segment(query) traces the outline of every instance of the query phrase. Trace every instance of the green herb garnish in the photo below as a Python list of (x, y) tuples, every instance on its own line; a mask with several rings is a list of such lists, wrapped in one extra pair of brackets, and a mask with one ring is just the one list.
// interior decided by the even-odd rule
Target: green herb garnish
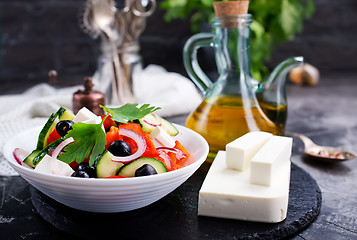
[(122, 123), (127, 123), (130, 121), (139, 119), (145, 117), (146, 115), (151, 113), (162, 108), (158, 107), (154, 107), (154, 106), (149, 107), (149, 104), (144, 104), (138, 108), (138, 104), (134, 104), (129, 103), (117, 108), (108, 108), (104, 106), (101, 105), (102, 108), (111, 115), (113, 120)]
[(64, 149), (64, 153), (60, 154), (58, 158), (62, 161), (69, 164), (75, 160), (79, 163), (90, 156), (89, 165), (92, 166), (99, 155), (103, 153), (106, 143), (106, 137), (104, 132), (102, 128), (102, 124), (105, 119), (105, 117), (100, 124), (87, 124), (79, 122), (73, 125), (73, 129), (67, 132), (66, 138), (73, 137), (74, 142), (68, 145)]

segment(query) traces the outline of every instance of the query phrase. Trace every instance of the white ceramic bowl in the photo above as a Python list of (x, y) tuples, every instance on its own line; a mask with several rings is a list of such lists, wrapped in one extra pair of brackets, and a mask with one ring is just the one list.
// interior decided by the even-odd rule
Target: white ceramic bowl
[(36, 172), (26, 167), (19, 165), (13, 157), (13, 152), (15, 148), (21, 148), (29, 152), (33, 150), (37, 141), (38, 134), (41, 129), (40, 127), (35, 128), (19, 134), (10, 139), (4, 146), (3, 151), (5, 157), (13, 168), (30, 184), (48, 196), (63, 204), (76, 209), (92, 212), (122, 212), (137, 209), (148, 205), (162, 198), (174, 190), (187, 180), (200, 166), (206, 159), (209, 149), (208, 144), (203, 137), (191, 130), (182, 126), (176, 125), (180, 132), (176, 137), (190, 153), (191, 157), (189, 159), (192, 163), (187, 166), (177, 170), (165, 173), (155, 175), (132, 178), (116, 179), (89, 179), (70, 177), (52, 175)]

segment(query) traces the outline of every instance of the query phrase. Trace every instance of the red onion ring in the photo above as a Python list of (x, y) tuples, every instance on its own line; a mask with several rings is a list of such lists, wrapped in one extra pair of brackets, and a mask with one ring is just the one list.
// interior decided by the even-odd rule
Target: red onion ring
[(147, 145), (145, 139), (141, 135), (136, 132), (132, 130), (123, 128), (119, 128), (119, 135), (122, 135), (130, 138), (134, 140), (136, 143), (138, 147), (137, 151), (135, 153), (128, 156), (121, 157), (119, 156), (114, 156), (112, 159), (112, 161), (117, 162), (126, 163), (134, 160), (138, 158), (145, 152)]
[(74, 141), (73, 137), (69, 137), (71, 138), (66, 139), (63, 141), (53, 150), (50, 162), (50, 166), (52, 174), (59, 174), (58, 169), (57, 160), (58, 162), (57, 158), (63, 148)]
[(149, 125), (153, 127), (161, 126), (161, 124), (155, 124), (151, 123), (144, 119), (143, 122), (144, 122)]
[(162, 124), (161, 118), (156, 115), (157, 114), (152, 114), (152, 116), (156, 119), (157, 123), (156, 122), (154, 123), (148, 121), (147, 118), (144, 117), (143, 122), (144, 122), (149, 125), (153, 127), (161, 126)]
[(158, 149), (159, 155), (164, 161), (164, 163), (168, 170), (172, 168), (172, 164), (171, 159), (163, 150)]
[(20, 148), (15, 148), (14, 152), (13, 150), (13, 155), (18, 164), (23, 165), (23, 161), (29, 154), (28, 152)]
[(66, 139), (59, 144), (53, 151), (52, 154), (52, 158), (57, 158), (63, 148), (74, 141), (73, 137), (69, 137), (71, 138)]
[(175, 153), (177, 158), (179, 159), (177, 160), (180, 160), (188, 155), (185, 154), (185, 153), (178, 149), (169, 147), (159, 147), (155, 149), (159, 150), (163, 150)]

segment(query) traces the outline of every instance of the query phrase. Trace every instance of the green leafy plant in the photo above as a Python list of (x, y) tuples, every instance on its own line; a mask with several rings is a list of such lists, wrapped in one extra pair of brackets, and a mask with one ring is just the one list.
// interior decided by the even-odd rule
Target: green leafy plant
[[(253, 21), (251, 25), (251, 70), (252, 76), (258, 80), (263, 79), (268, 72), (266, 63), (270, 58), (273, 51), (276, 45), (294, 39), (295, 35), (302, 32), (304, 19), (310, 18), (314, 12), (315, 8), (313, 0), (250, 0), (249, 13), (252, 14)], [(209, 22), (212, 17), (214, 17), (213, 4), (214, 0), (163, 0), (159, 6), (166, 11), (165, 16), (165, 21), (170, 21), (174, 19), (182, 19), (189, 18), (191, 26), (192, 33), (196, 33), (201, 31), (202, 23)]]
[(76, 160), (77, 163), (81, 163), (86, 158), (90, 157), (89, 161), (89, 165), (92, 166), (97, 158), (104, 150), (106, 143), (106, 137), (104, 132), (102, 128), (102, 124), (105, 119), (105, 117), (100, 124), (87, 124), (79, 122), (74, 124), (72, 130), (69, 130), (67, 136), (66, 134), (66, 139), (73, 136), (74, 142), (68, 145), (64, 149), (64, 153), (59, 155), (59, 159), (66, 163), (70, 163)]
[(144, 117), (148, 114), (160, 109), (162, 108), (158, 107), (155, 107), (148, 104), (144, 104), (138, 108), (138, 104), (134, 104), (129, 103), (117, 108), (109, 108), (101, 105), (102, 109), (104, 110), (112, 115), (112, 119), (121, 123), (127, 123), (130, 121), (139, 119)]

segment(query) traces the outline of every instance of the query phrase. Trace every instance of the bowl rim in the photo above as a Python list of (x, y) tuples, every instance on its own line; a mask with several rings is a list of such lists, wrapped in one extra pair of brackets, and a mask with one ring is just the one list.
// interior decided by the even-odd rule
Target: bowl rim
[(19, 175), (27, 180), (27, 178), (36, 178), (36, 181), (40, 180), (47, 181), (56, 182), (71, 183), (71, 185), (77, 185), (88, 184), (92, 185), (105, 186), (134, 185), (142, 183), (148, 184), (149, 183), (156, 183), (176, 176), (182, 174), (184, 175), (185, 172), (193, 172), (197, 170), (200, 166), (206, 159), (209, 151), (209, 147), (207, 142), (201, 135), (190, 129), (180, 125), (174, 124), (178, 128), (180, 133), (183, 130), (190, 133), (194, 136), (199, 139), (202, 144), (202, 150), (203, 152), (201, 156), (193, 162), (185, 167), (168, 172), (154, 175), (150, 176), (134, 177), (130, 178), (114, 178), (110, 179), (106, 178), (79, 178), (64, 176), (54, 175), (40, 172), (36, 172), (32, 169), (18, 164), (14, 158), (13, 153), (14, 149), (11, 150), (9, 146), (12, 141), (20, 136), (24, 136), (36, 131), (36, 130), (41, 128), (42, 126), (37, 126), (17, 134), (13, 136), (4, 144), (3, 149), (3, 154), (8, 163), (12, 166)]

